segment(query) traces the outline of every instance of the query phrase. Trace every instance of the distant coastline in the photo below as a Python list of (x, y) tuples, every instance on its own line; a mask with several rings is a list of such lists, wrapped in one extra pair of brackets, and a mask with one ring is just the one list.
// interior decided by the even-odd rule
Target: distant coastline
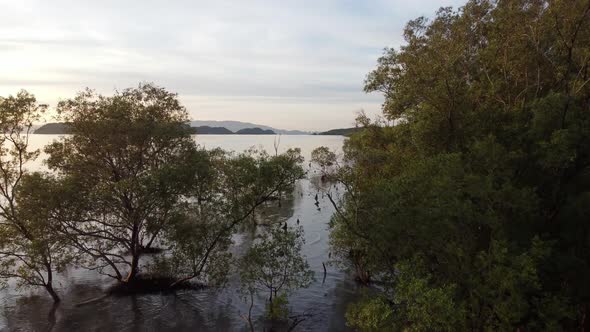
[(353, 128), (348, 128), (334, 129), (327, 131), (314, 134), (317, 135), (330, 135), (345, 136), (349, 136), (361, 130), (362, 130), (362, 128), (356, 127), (351, 127)]
[[(350, 128), (334, 129), (323, 132), (312, 133), (300, 131), (286, 131), (267, 129), (271, 127), (262, 126), (248, 127), (241, 128), (234, 126), (231, 128), (239, 128), (232, 130), (222, 126), (207, 126), (209, 125), (196, 126), (192, 124), (200, 122), (193, 121), (190, 126), (192, 134), (199, 135), (275, 135), (279, 134), (290, 135), (335, 135), (348, 136), (360, 129), (358, 128)], [(51, 135), (62, 135), (69, 134), (68, 123), (49, 123), (42, 125), (34, 131), (34, 134)], [(248, 123), (241, 123), (248, 126)]]
[[(276, 135), (275, 131), (268, 129), (262, 129), (258, 127), (240, 129), (234, 132), (224, 127), (196, 126), (198, 127), (192, 126), (190, 127), (192, 134), (201, 135)], [(34, 131), (34, 134), (61, 135), (69, 134), (70, 132), (67, 123), (48, 123), (41, 126)]]

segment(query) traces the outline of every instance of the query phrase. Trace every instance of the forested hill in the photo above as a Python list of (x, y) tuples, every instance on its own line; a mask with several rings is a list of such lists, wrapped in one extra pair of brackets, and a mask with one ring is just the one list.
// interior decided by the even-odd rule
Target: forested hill
[(52, 134), (59, 135), (68, 134), (68, 125), (64, 123), (48, 123), (44, 125), (43, 125), (34, 131), (35, 134)]
[(349, 136), (361, 130), (363, 128), (355, 127), (351, 127), (353, 128), (348, 128), (334, 129), (323, 132), (318, 133), (315, 135), (336, 135)]
[(266, 130), (259, 128), (247, 128), (236, 131), (236, 134), (258, 135), (275, 135), (275, 132), (271, 130)]
[(221, 135), (234, 134), (232, 131), (226, 128), (222, 127), (198, 126), (200, 127), (191, 127), (193, 131), (193, 134), (201, 135), (214, 134)]

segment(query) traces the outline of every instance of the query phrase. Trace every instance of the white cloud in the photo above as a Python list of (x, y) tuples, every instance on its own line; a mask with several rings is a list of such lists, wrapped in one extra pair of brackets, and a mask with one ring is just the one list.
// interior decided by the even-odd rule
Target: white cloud
[(442, 5), (461, 5), (465, 0), (391, 1), (321, 0), (307, 1), (66, 1), (0, 0), (0, 96), (25, 88), (36, 94), (40, 100), (54, 105), (57, 100), (73, 96), (75, 92), (87, 86), (109, 94), (113, 89), (134, 86), (140, 81), (152, 81), (178, 93), (194, 118), (243, 120), (289, 129), (324, 129), (350, 125), (356, 111), (362, 108), (371, 113), (379, 112), (380, 96), (366, 96), (362, 91), (364, 77), (374, 66), (384, 47), (400, 45), (403, 24), (416, 16), (431, 15)]

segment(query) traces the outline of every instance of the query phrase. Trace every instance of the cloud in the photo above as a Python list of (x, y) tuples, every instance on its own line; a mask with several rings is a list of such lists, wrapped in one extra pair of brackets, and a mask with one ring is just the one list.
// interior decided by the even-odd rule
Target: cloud
[(19, 1), (0, 1), (0, 12), (8, 13), (0, 22), (0, 95), (13, 93), (22, 88), (28, 89), (45, 102), (53, 104), (87, 86), (109, 94), (113, 89), (134, 86), (140, 81), (152, 81), (178, 93), (194, 118), (207, 119), (228, 119), (257, 122), (289, 129), (324, 129), (351, 124), (355, 110), (362, 108), (373, 114), (378, 113), (381, 96), (366, 96), (362, 91), (364, 77), (374, 66), (384, 47), (401, 45), (403, 27), (408, 20), (421, 15), (431, 15), (442, 5), (461, 5), (463, 1), (456, 0), (408, 2), (404, 0), (380, 1), (333, 0), (269, 1), (110, 1), (44, 1), (23, 0)]

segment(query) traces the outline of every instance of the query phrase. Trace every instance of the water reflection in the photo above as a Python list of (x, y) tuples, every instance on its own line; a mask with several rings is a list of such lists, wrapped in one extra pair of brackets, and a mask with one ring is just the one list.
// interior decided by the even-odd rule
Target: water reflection
[[(55, 308), (51, 299), (41, 290), (17, 291), (13, 285), (0, 292), (1, 309), (0, 314), (0, 330), (13, 331), (238, 331), (247, 331), (247, 325), (240, 317), (240, 313), (246, 313), (249, 307), (237, 293), (237, 279), (233, 276), (226, 287), (222, 289), (183, 290), (175, 293), (148, 294), (127, 296), (110, 296), (101, 298), (106, 290), (112, 283), (111, 279), (87, 270), (71, 268), (59, 276), (57, 290), (62, 296), (63, 302)], [(305, 314), (305, 320), (297, 326), (297, 331), (346, 331), (344, 316), (347, 305), (358, 297), (359, 291), (352, 278), (335, 267), (328, 265), (328, 225), (333, 209), (327, 197), (322, 197), (321, 192), (331, 186), (314, 175), (310, 180), (302, 180), (296, 184), (293, 194), (282, 201), (280, 208), (277, 201), (270, 202), (258, 211), (259, 222), (282, 221), (295, 225), (298, 219), (305, 231), (306, 243), (302, 250), (317, 278), (308, 288), (296, 291), (289, 299), (289, 306), (293, 314)], [(341, 147), (342, 139), (335, 141), (331, 136), (328, 142), (322, 141), (322, 136), (302, 138), (299, 145), (304, 147), (303, 154), (308, 158), (313, 147), (332, 144), (334, 149)], [(256, 229), (245, 227), (235, 239), (235, 252), (242, 252), (249, 246)], [(261, 297), (254, 303), (253, 316), (257, 318), (257, 326), (262, 326), (261, 317), (263, 313), (265, 299)], [(240, 150), (245, 143), (242, 137), (238, 146), (217, 145), (227, 149)], [(322, 263), (326, 263), (326, 275), (323, 283), (324, 271)], [(297, 144), (283, 138), (282, 143)], [(98, 300), (78, 305), (94, 298)], [(315, 196), (319, 192), (317, 207)], [(209, 147), (217, 147), (210, 142)]]

